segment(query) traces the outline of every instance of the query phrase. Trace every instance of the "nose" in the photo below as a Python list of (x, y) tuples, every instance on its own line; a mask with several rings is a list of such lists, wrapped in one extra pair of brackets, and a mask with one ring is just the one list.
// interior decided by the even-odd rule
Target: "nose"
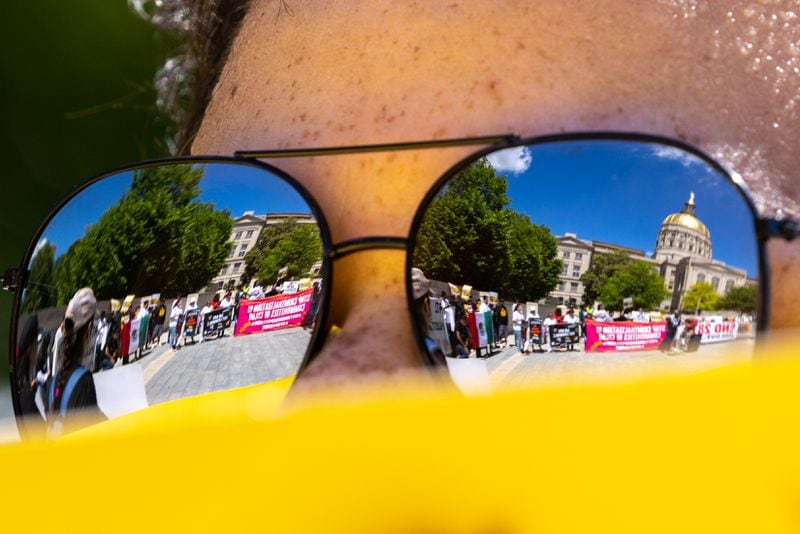
[(328, 321), (319, 327), (327, 330), (324, 344), (298, 378), (293, 392), (345, 384), (359, 379), (401, 377), (410, 373), (427, 372), (413, 328), (406, 292), (406, 252), (402, 250), (381, 250), (371, 249), (353, 253), (334, 260), (332, 269), (333, 279)]

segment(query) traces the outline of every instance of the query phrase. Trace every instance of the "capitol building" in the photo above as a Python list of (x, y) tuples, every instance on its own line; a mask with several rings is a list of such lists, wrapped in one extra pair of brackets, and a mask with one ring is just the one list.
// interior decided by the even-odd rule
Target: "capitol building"
[(663, 279), (672, 296), (663, 301), (660, 307), (664, 311), (680, 308), (683, 296), (695, 283), (708, 282), (723, 297), (731, 287), (757, 283), (755, 279), (749, 278), (746, 271), (712, 258), (712, 242), (709, 230), (695, 215), (695, 200), (692, 192), (680, 212), (668, 215), (662, 223), (657, 235), (654, 251), (650, 257), (642, 251), (618, 245), (581, 239), (575, 234), (569, 233), (556, 237), (558, 244), (558, 253), (563, 263), (560, 283), (556, 289), (550, 293), (549, 300), (555, 304), (594, 305), (582, 301), (583, 285), (579, 278), (590, 266), (595, 255), (620, 251), (639, 261), (650, 263)]

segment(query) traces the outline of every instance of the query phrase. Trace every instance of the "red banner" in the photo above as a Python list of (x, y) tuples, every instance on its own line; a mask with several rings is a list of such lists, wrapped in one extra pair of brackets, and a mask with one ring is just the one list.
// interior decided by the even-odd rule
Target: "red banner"
[(585, 324), (586, 334), (586, 341), (585, 348), (586, 352), (611, 352), (657, 350), (667, 335), (666, 322), (662, 321), (646, 323), (641, 323), (629, 321), (617, 322), (598, 322), (587, 319)]
[(305, 314), (309, 311), (312, 299), (313, 289), (309, 289), (296, 293), (279, 295), (262, 299), (240, 301), (238, 316), (234, 335), (243, 335), (281, 329), (300, 325)]

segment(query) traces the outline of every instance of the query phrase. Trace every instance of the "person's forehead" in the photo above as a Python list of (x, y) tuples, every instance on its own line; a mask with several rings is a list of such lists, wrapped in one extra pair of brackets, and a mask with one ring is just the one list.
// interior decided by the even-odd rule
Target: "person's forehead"
[(681, 138), (732, 164), (754, 188), (757, 201), (764, 207), (794, 211), (800, 195), (790, 179), (799, 159), (795, 150), (789, 150), (797, 136), (797, 102), (800, 98), (800, 30), (790, 2), (757, 5), (667, 1), (649, 4), (647, 9), (632, 9), (628, 2), (606, 1), (531, 2), (486, 0), (467, 3), (381, 3), (344, 1), (328, 4), (312, 1), (293, 7), (294, 15), (275, 19), (273, 2), (255, 1), (222, 75), (193, 151), (227, 153), (237, 149), (348, 145), (512, 132), (529, 135), (581, 130), (616, 129), (658, 133)]

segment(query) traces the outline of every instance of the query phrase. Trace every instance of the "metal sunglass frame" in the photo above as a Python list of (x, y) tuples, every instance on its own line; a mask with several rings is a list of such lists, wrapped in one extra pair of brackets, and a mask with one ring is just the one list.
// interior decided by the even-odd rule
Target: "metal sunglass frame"
[[(627, 132), (600, 131), (559, 134), (522, 138), (515, 134), (510, 134), (413, 142), (304, 149), (236, 151), (233, 156), (192, 156), (158, 159), (120, 167), (100, 174), (77, 186), (56, 205), (38, 227), (18, 267), (6, 270), (2, 280), (2, 288), (15, 293), (12, 308), (9, 344), (9, 364), (14, 410), (19, 420), (21, 410), (15, 388), (15, 353), (22, 296), (29, 274), (28, 268), (37, 242), (50, 222), (66, 204), (88, 187), (106, 178), (143, 168), (173, 164), (233, 164), (247, 166), (269, 172), (294, 188), (308, 205), (319, 226), (323, 249), (323, 263), (321, 271), (324, 279), (318, 320), (298, 374), (304, 370), (319, 352), (327, 335), (327, 322), (332, 282), (334, 278), (333, 260), (358, 251), (370, 249), (394, 249), (406, 251), (406, 272), (411, 273), (416, 236), (432, 200), (453, 177), (470, 164), (491, 153), (504, 149), (576, 141), (623, 141), (662, 145), (682, 150), (699, 158), (731, 183), (741, 195), (752, 216), (754, 234), (757, 241), (759, 292), (757, 307), (757, 332), (762, 334), (768, 329), (770, 292), (768, 263), (766, 255), (766, 242), (775, 236), (790, 240), (800, 235), (800, 224), (791, 218), (759, 218), (749, 187), (739, 174), (721, 164), (702, 151), (681, 141), (662, 136)], [(445, 172), (429, 190), (416, 210), (407, 236), (370, 236), (332, 244), (328, 224), (316, 200), (295, 178), (278, 168), (260, 160), (271, 159), (460, 147), (486, 145), (481, 149), (468, 155)], [(414, 324), (411, 279), (407, 274), (406, 287), (409, 313)], [(427, 355), (422, 333), (416, 327), (415, 334), (421, 355)], [(426, 364), (433, 365), (431, 358), (423, 358)]]

